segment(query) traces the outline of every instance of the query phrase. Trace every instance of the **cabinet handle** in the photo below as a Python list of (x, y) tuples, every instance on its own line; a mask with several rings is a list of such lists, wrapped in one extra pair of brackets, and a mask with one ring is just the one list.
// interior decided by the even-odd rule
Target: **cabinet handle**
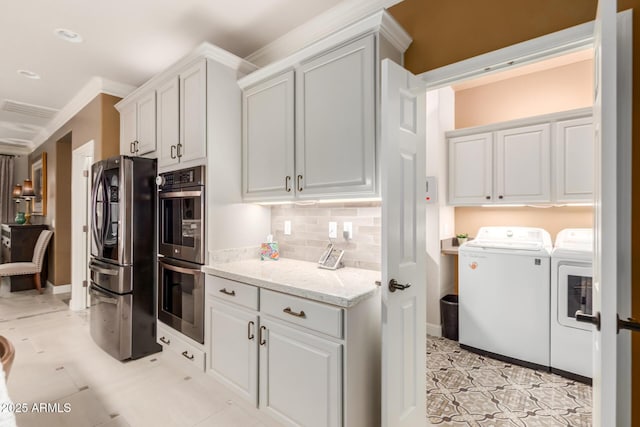
[(253, 340), (255, 337), (253, 331), (253, 326), (256, 324), (252, 321), (249, 321), (248, 323), (247, 332), (248, 340)]
[(499, 199), (503, 199), (503, 196), (501, 195), (498, 196)]
[(171, 159), (175, 159), (176, 157), (175, 153), (174, 152), (176, 148), (175, 144), (174, 146), (173, 144), (171, 147), (171, 155), (170, 153)]
[(303, 191), (302, 184), (301, 186), (301, 182), (303, 178), (303, 176), (302, 175), (298, 175), (297, 178), (297, 191), (299, 191), (299, 192)]
[(183, 146), (180, 142), (177, 146), (176, 154), (178, 158), (182, 157), (182, 148)]
[(220, 289), (219, 292), (229, 296), (234, 296), (236, 295), (235, 290), (229, 291), (226, 290), (226, 288), (222, 288), (224, 289)]
[(265, 326), (261, 326), (259, 330), (259, 342), (261, 346), (265, 345), (266, 343), (266, 339), (264, 339), (264, 334), (263, 336), (264, 330), (265, 332), (267, 328)]
[(188, 351), (185, 350), (185, 351), (181, 353), (184, 357), (190, 360), (194, 360), (194, 355), (189, 355)]
[(135, 141), (132, 141), (130, 144), (130, 153), (133, 154), (135, 153)]
[(168, 345), (170, 345), (171, 341), (163, 336), (159, 338), (160, 341)]
[(135, 145), (134, 144), (135, 153), (137, 154), (139, 151), (139, 141), (135, 140), (137, 141), (134, 141)]
[(293, 310), (289, 307), (285, 307), (287, 308), (283, 309), (283, 312), (290, 315), (301, 318), (306, 318), (306, 315), (304, 311), (302, 309), (299, 313), (292, 311)]
[(291, 176), (286, 176), (285, 181), (285, 186), (286, 192), (291, 192), (291, 185), (290, 187)]
[(485, 198), (488, 200), (492, 199), (491, 198), (491, 196), (486, 196)]

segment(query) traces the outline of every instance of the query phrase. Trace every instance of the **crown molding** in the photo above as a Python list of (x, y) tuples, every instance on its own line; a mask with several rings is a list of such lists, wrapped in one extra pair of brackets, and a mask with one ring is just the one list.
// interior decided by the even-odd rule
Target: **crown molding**
[(37, 148), (66, 123), (71, 119), (97, 96), (102, 93), (119, 97), (125, 97), (135, 89), (134, 87), (126, 84), (116, 82), (96, 76), (91, 78), (87, 84), (76, 94), (32, 140), (33, 145), (33, 149)]
[(384, 10), (380, 10), (365, 17), (348, 26), (325, 37), (299, 50), (252, 73), (238, 81), (240, 88), (244, 89), (280, 72), (294, 68), (303, 61), (317, 54), (366, 34), (377, 32), (387, 39), (400, 51), (404, 53), (412, 40), (400, 25)]
[(168, 78), (176, 76), (186, 68), (193, 63), (204, 58), (212, 60), (229, 68), (237, 72), (237, 78), (241, 78), (246, 75), (255, 71), (258, 67), (248, 61), (237, 56), (225, 50), (207, 42), (203, 42), (199, 46), (164, 70), (153, 77), (133, 91), (128, 99), (124, 99), (115, 105), (119, 112), (134, 99), (137, 94), (153, 89), (164, 82)]
[[(401, 2), (403, 0), (349, 0), (340, 3), (332, 8), (308, 21), (304, 24), (295, 28), (272, 42), (249, 55), (245, 59), (259, 66), (263, 66), (292, 54), (298, 50), (319, 40), (367, 16)], [(407, 50), (405, 46), (401, 51)]]

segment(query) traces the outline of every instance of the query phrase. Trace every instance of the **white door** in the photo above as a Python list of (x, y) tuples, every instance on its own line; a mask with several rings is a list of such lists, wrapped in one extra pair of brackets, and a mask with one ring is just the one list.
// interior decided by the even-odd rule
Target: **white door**
[[(423, 197), (425, 189), (426, 139), (426, 90), (422, 81), (398, 65), (387, 59), (382, 62), (381, 116), (382, 255), (382, 425), (390, 427), (424, 426), (427, 422), (426, 415), (426, 273), (425, 202)], [(392, 292), (390, 287), (394, 280), (399, 289)]]
[[(630, 347), (628, 330), (617, 334), (617, 313), (624, 319), (630, 314), (630, 253), (629, 237), (630, 221), (630, 179), (629, 166), (630, 124), (625, 123), (629, 116), (630, 106), (627, 102), (631, 89), (626, 85), (630, 77), (627, 45), (631, 39), (629, 33), (620, 38), (617, 31), (616, 1), (599, 0), (595, 31), (595, 79), (594, 124), (596, 155), (595, 180), (595, 211), (593, 300), (594, 312), (601, 314), (601, 328), (594, 332), (594, 397), (593, 426), (630, 426)], [(622, 28), (626, 28), (624, 16)]]
[(88, 263), (89, 259), (89, 227), (91, 191), (90, 172), (93, 159), (94, 142), (90, 141), (72, 152), (72, 186), (71, 190), (73, 195), (72, 202), (73, 219), (72, 224), (72, 255), (71, 259), (72, 267), (72, 291), (70, 305), (71, 310), (82, 310), (88, 307), (88, 297), (87, 286), (89, 279)]

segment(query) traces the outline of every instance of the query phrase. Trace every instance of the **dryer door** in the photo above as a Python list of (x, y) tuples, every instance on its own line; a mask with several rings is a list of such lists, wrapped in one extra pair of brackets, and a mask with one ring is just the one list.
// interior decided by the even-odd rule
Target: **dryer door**
[(586, 314), (593, 314), (592, 299), (592, 268), (587, 266), (561, 265), (558, 268), (558, 312), (557, 314), (559, 323), (565, 326), (586, 330), (593, 330), (593, 325), (575, 321), (575, 312), (579, 310)]

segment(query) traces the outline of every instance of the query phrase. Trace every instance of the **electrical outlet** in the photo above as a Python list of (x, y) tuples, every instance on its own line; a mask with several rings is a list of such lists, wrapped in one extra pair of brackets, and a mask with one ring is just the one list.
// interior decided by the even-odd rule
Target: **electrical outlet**
[(292, 231), (291, 230), (291, 221), (289, 220), (285, 220), (284, 223), (284, 234), (287, 235), (291, 235)]
[(353, 231), (352, 222), (347, 222), (345, 221), (343, 225), (343, 237), (348, 240), (352, 239), (353, 237)]
[(331, 221), (330, 223), (329, 221), (329, 238), (337, 238), (337, 222), (335, 222)]

